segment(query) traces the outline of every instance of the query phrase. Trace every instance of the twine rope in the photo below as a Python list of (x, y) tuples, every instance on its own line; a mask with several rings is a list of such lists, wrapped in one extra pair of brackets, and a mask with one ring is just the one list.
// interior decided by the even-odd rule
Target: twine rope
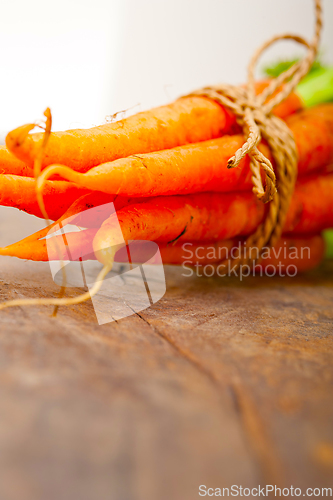
[[(232, 263), (234, 269), (246, 264), (255, 263), (262, 252), (264, 246), (273, 247), (280, 238), (296, 182), (298, 156), (295, 141), (292, 133), (284, 121), (272, 114), (272, 110), (292, 93), (300, 81), (309, 71), (317, 55), (322, 27), (322, 9), (321, 0), (314, 0), (315, 8), (315, 31), (313, 39), (310, 43), (300, 36), (292, 34), (284, 34), (275, 36), (263, 44), (255, 53), (250, 61), (248, 68), (247, 88), (225, 84), (201, 88), (188, 95), (193, 96), (204, 96), (217, 102), (232, 112), (236, 117), (237, 123), (241, 126), (246, 139), (243, 145), (228, 162), (227, 168), (236, 168), (244, 157), (248, 155), (250, 159), (250, 167), (252, 174), (253, 191), (257, 198), (264, 203), (270, 202), (264, 222), (258, 226), (257, 230), (247, 238), (244, 247), (244, 251), (240, 257), (225, 261), (221, 264)], [(304, 57), (274, 79), (270, 83), (259, 95), (255, 95), (255, 81), (254, 74), (258, 60), (264, 51), (279, 40), (292, 40), (306, 47), (307, 51)], [(275, 165), (275, 172), (271, 162), (258, 150), (257, 146), (262, 137), (266, 140), (271, 150)], [(245, 250), (250, 248), (256, 248), (256, 259)], [(263, 184), (261, 170), (264, 174), (265, 181)], [(278, 190), (275, 184), (278, 177)]]

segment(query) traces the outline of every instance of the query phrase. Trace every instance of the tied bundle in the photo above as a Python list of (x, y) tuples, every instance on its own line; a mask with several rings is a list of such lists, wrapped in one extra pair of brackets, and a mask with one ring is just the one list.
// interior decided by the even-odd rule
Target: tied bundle
[[(164, 263), (182, 264), (185, 256), (182, 244), (188, 242), (215, 266), (228, 265), (228, 269), (250, 264), (266, 266), (272, 262), (263, 251), (270, 247), (277, 249), (309, 247), (312, 256), (308, 260), (297, 258), (297, 269), (306, 270), (318, 265), (324, 253), (324, 242), (320, 232), (333, 226), (333, 177), (331, 166), (333, 162), (333, 104), (327, 104), (306, 109), (313, 98), (305, 99), (300, 92), (300, 81), (308, 72), (317, 54), (322, 22), (321, 3), (316, 0), (316, 30), (311, 44), (299, 36), (285, 35), (274, 37), (258, 50), (250, 62), (247, 85), (243, 88), (226, 85), (204, 88), (182, 97), (171, 104), (91, 129), (51, 133), (52, 117), (49, 108), (45, 113), (46, 121), (41, 134), (29, 134), (37, 124), (25, 125), (9, 133), (6, 139), (7, 148), (0, 149), (0, 184), (1, 204), (13, 206), (47, 220), (46, 228), (16, 243), (0, 249), (0, 254), (41, 261), (97, 259), (104, 265), (91, 291), (73, 298), (22, 299), (1, 304), (0, 309), (16, 305), (48, 304), (61, 305), (77, 304), (88, 299), (98, 292), (114, 261), (123, 262), (121, 252), (132, 239), (158, 242)], [(254, 82), (254, 69), (263, 51), (280, 39), (294, 40), (307, 48), (306, 56), (272, 81)], [(79, 231), (65, 234), (65, 246), (61, 235), (50, 234), (67, 224), (76, 225)], [(236, 248), (241, 240), (242, 249), (233, 260), (228, 260), (223, 250)], [(331, 80), (324, 86), (325, 102), (333, 99)], [(113, 203), (117, 212), (111, 214), (106, 207)], [(214, 257), (210, 257), (212, 245), (216, 252)], [(246, 251), (255, 248), (255, 257)], [(65, 287), (66, 275), (63, 267), (63, 282)], [(283, 256), (285, 267), (289, 260)]]

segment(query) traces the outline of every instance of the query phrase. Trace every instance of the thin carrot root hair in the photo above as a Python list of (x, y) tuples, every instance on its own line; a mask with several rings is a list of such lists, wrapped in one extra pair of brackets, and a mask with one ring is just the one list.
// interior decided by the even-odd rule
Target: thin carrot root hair
[[(52, 116), (50, 108), (48, 108), (43, 112), (46, 119), (44, 128), (45, 132), (43, 138), (41, 146), (37, 152), (36, 156), (34, 160), (34, 176), (36, 180), (36, 196), (38, 205), (45, 220), (46, 226), (48, 226), (51, 224), (50, 219), (47, 213), (44, 202), (42, 189), (38, 189), (38, 180), (41, 174), (41, 167), (45, 149), (47, 145), (51, 133), (52, 123)], [(63, 298), (65, 294), (67, 280), (65, 267), (63, 263), (59, 246), (57, 240), (55, 240), (56, 251), (59, 257), (62, 274), (62, 285), (58, 295), (58, 300), (65, 300)], [(58, 311), (59, 304), (54, 304), (52, 316), (55, 317)]]
[(102, 286), (105, 276), (110, 272), (112, 268), (112, 264), (108, 265), (104, 265), (99, 273), (93, 286), (89, 291), (82, 294), (76, 297), (63, 297), (53, 298), (17, 299), (4, 302), (0, 304), (0, 310), (11, 307), (20, 306), (47, 305), (53, 305), (56, 307), (70, 305), (75, 305), (83, 302), (91, 298), (98, 293)]
[(38, 180), (41, 174), (41, 167), (45, 149), (49, 138), (51, 133), (52, 121), (52, 116), (50, 108), (48, 108), (44, 111), (44, 115), (46, 118), (45, 125), (44, 129), (45, 131), (43, 139), (41, 146), (36, 155), (34, 162), (34, 176), (36, 180), (36, 195), (38, 204), (47, 226), (50, 224), (50, 219), (47, 213), (44, 202), (43, 197), (42, 189), (38, 189)]

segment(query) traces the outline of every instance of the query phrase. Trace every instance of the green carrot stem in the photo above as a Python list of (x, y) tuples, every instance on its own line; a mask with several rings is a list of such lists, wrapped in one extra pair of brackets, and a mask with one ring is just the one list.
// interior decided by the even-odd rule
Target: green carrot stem
[[(297, 91), (299, 95), (303, 100), (305, 106), (309, 107), (324, 103), (333, 101), (333, 67), (329, 67), (322, 63), (320, 56), (319, 58), (315, 60), (308, 74), (303, 79), (297, 87)], [(300, 59), (297, 58), (293, 58), (295, 59), (278, 61), (270, 64), (263, 68), (264, 74), (271, 78), (275, 78), (288, 69)]]
[(326, 255), (325, 253), (326, 258), (333, 258), (333, 229), (329, 229), (331, 230), (325, 230), (323, 234), (325, 239), (326, 245)]
[(311, 107), (323, 103), (333, 101), (333, 67), (328, 68), (320, 68), (308, 75), (297, 87), (297, 91), (303, 100), (306, 107)]

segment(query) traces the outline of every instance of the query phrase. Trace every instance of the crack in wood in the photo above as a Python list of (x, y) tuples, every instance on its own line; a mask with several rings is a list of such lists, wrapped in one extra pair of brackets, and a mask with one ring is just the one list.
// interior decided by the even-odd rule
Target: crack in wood
[[(239, 375), (234, 373), (234, 380), (229, 386), (229, 388), (234, 409), (239, 417), (241, 428), (245, 436), (245, 440), (248, 445), (249, 452), (254, 458), (262, 475), (264, 484), (274, 484), (278, 485), (283, 483), (283, 469), (280, 461), (276, 456), (276, 451), (264, 429), (264, 425), (250, 398), (244, 389)], [(173, 339), (150, 323), (144, 316), (134, 311), (136, 315), (144, 321), (157, 335), (163, 339), (181, 356), (203, 375), (212, 383), (216, 390), (220, 391), (221, 387), (219, 380), (211, 371), (204, 366), (190, 353), (180, 347)]]
[(148, 321), (145, 317), (136, 312), (134, 313), (140, 318), (160, 337), (164, 340), (182, 357), (188, 362), (210, 379), (211, 382), (215, 384), (218, 382), (215, 376), (202, 365), (197, 361), (197, 359), (192, 356), (188, 352), (181, 348), (168, 336), (162, 332)]

